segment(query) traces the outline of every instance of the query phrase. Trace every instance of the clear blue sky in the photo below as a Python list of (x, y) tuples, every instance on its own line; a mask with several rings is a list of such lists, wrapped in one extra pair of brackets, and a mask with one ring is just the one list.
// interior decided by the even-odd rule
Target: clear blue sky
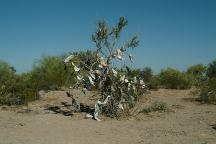
[(135, 67), (143, 68), (150, 65), (155, 72), (159, 72), (162, 68), (171, 67), (177, 68), (184, 71), (188, 66), (200, 63), (207, 64), (216, 58), (216, 0), (84, 0), (0, 0), (0, 59), (6, 61), (16, 68), (20, 72), (25, 72), (31, 69), (32, 63), (43, 55), (57, 55), (73, 51), (85, 50), (95, 48), (90, 39), (91, 34), (95, 31), (98, 19), (105, 19), (109, 25), (114, 25), (120, 16), (124, 16), (128, 19), (129, 23), (126, 29), (122, 34), (124, 39), (128, 39), (131, 34), (138, 34), (140, 41), (140, 46), (133, 51), (135, 57)]

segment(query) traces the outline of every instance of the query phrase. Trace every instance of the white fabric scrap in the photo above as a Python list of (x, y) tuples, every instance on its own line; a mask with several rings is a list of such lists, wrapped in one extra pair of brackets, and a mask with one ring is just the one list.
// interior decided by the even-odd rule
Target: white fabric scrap
[(143, 80), (140, 80), (140, 84), (142, 88), (145, 88), (145, 84)]
[(131, 87), (131, 83), (129, 81), (128, 86), (128, 91), (129, 91)]
[(100, 121), (101, 121), (98, 117), (98, 115), (100, 111), (100, 107), (101, 105), (105, 105), (108, 101), (108, 99), (112, 96), (108, 95), (104, 101), (105, 102), (102, 102), (98, 100), (96, 104), (95, 105), (95, 109), (94, 116), (95, 120)]
[(123, 60), (122, 55), (123, 57), (123, 53), (119, 48), (118, 50), (117, 48), (115, 57), (120, 60)]
[(97, 70), (95, 70), (94, 73), (98, 75), (101, 75), (101, 71)]
[(92, 79), (95, 79), (95, 75), (92, 73), (88, 74), (90, 75)]
[(133, 83), (137, 83), (137, 77), (134, 77), (133, 79)]
[(74, 56), (73, 55), (69, 55), (64, 61), (64, 63), (69, 63), (72, 59)]
[(80, 71), (80, 67), (79, 69), (72, 61), (73, 68), (74, 66), (74, 71), (76, 72)]
[(87, 90), (86, 88), (83, 88), (82, 91), (85, 95)]
[(86, 118), (93, 118), (93, 116), (89, 114), (86, 114)]
[(137, 90), (136, 89), (135, 85), (132, 86), (133, 90)]
[(112, 69), (112, 72), (115, 77), (117, 77), (118, 72), (114, 69)]
[(94, 82), (91, 76), (88, 76), (88, 78), (90, 82), (93, 86), (95, 86), (94, 83)]
[(125, 75), (124, 75), (120, 77), (120, 81), (123, 82), (125, 78)]
[(118, 108), (123, 110), (124, 108), (122, 104), (120, 102), (118, 105)]
[(128, 79), (124, 79), (124, 82), (127, 83), (130, 81)]
[(76, 76), (79, 81), (83, 80), (82, 79), (81, 77), (77, 75), (78, 76)]
[(103, 68), (103, 67), (100, 63), (98, 66), (99, 68)]
[(97, 103), (97, 104), (101, 105), (105, 105), (108, 101), (108, 99), (112, 96), (108, 95), (104, 101), (105, 102), (102, 102), (98, 100)]
[(134, 101), (136, 99), (132, 96), (130, 96), (131, 100)]

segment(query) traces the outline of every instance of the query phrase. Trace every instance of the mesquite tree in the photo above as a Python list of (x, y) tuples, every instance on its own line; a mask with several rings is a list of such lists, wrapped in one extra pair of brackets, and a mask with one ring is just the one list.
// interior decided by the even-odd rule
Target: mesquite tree
[[(71, 55), (66, 58), (64, 62), (65, 67), (72, 66), (72, 72), (76, 74), (77, 80), (75, 87), (82, 87), (82, 91), (84, 92), (93, 88), (97, 89), (101, 97), (95, 104), (95, 110), (93, 114), (88, 114), (88, 116), (100, 121), (97, 116), (101, 112), (108, 116), (112, 117), (116, 117), (120, 113), (125, 111), (133, 107), (145, 91), (145, 85), (142, 79), (135, 77), (130, 77), (130, 69), (128, 65), (128, 61), (132, 61), (132, 55), (128, 52), (130, 48), (133, 49), (138, 46), (139, 42), (137, 36), (133, 36), (129, 41), (127, 41), (122, 45), (119, 44), (120, 35), (123, 29), (128, 23), (124, 17), (120, 17), (117, 25), (112, 28), (108, 28), (105, 21), (99, 21), (98, 23), (96, 32), (92, 36), (92, 40), (96, 46), (96, 50), (91, 53), (91, 57), (88, 57), (84, 60), (80, 61), (77, 55)], [(76, 106), (79, 110), (79, 103), (74, 98), (73, 102)]]

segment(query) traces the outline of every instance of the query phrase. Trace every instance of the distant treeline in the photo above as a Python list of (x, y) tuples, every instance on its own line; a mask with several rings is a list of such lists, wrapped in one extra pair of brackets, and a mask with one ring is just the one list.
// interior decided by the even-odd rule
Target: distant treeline
[[(60, 56), (44, 56), (39, 60), (33, 64), (32, 70), (26, 73), (21, 74), (17, 74), (15, 68), (11, 66), (7, 63), (3, 61), (0, 61), (0, 105), (11, 105), (26, 104), (27, 102), (35, 100), (39, 98), (38, 92), (41, 90), (57, 90), (61, 89), (66, 86), (70, 86), (76, 84), (76, 75), (72, 73), (67, 68), (65, 71), (63, 61), (66, 55), (62, 55)], [(213, 60), (210, 64), (206, 66), (201, 64), (194, 65), (190, 67), (184, 72), (177, 69), (168, 68), (161, 70), (159, 74), (154, 75), (152, 69), (148, 67), (141, 69), (132, 69), (128, 68), (127, 71), (130, 77), (134, 77), (135, 76), (144, 79), (145, 82), (149, 89), (157, 90), (158, 88), (177, 89), (188, 89), (194, 86), (200, 90), (201, 100), (211, 103), (216, 103), (216, 60)], [(90, 51), (84, 52), (77, 52), (73, 54), (78, 55), (76, 61), (83, 61), (87, 63), (91, 63), (95, 58), (94, 54)], [(119, 73), (125, 71), (124, 69), (119, 69)]]

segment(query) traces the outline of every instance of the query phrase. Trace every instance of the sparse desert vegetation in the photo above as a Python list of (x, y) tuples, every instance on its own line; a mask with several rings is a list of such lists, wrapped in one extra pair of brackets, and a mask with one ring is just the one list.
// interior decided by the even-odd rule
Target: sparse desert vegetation
[[(207, 143), (212, 144), (216, 142), (215, 122), (216, 118), (216, 59), (206, 66), (201, 64), (190, 66), (187, 71), (182, 71), (172, 68), (166, 68), (161, 70), (158, 74), (154, 74), (150, 67), (140, 68), (133, 68), (129, 67), (128, 63), (133, 61), (133, 56), (130, 52), (138, 46), (139, 42), (138, 37), (134, 36), (122, 45), (118, 43), (120, 40), (121, 32), (126, 26), (128, 22), (124, 17), (120, 17), (118, 23), (113, 27), (108, 27), (105, 21), (99, 21), (97, 27), (96, 32), (91, 36), (96, 48), (96, 51), (81, 51), (55, 56), (43, 56), (33, 64), (32, 69), (27, 73), (17, 74), (15, 68), (11, 66), (6, 62), (0, 60), (0, 143), (5, 144), (15, 143), (18, 144), (35, 144), (39, 143), (44, 144), (90, 143), (156, 143), (184, 143), (188, 144), (193, 143)], [(93, 120), (101, 121), (102, 118), (103, 122), (99, 123)]]

